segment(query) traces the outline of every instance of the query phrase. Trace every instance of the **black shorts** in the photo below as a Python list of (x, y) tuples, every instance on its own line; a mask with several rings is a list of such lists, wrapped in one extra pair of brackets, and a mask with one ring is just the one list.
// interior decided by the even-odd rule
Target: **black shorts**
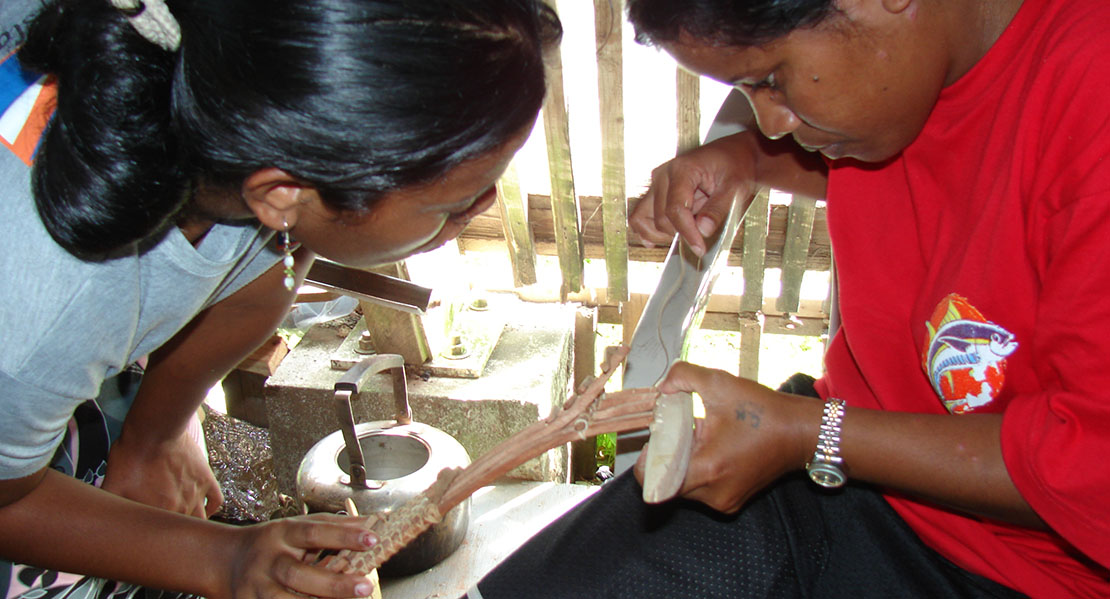
[[(1020, 593), (962, 569), (925, 545), (877, 491), (865, 485), (850, 483), (838, 491), (827, 491), (812, 484), (803, 473), (788, 476), (749, 501), (737, 515), (724, 516), (697, 502), (678, 500), (661, 505), (645, 505), (638, 482), (627, 472), (605, 484), (600, 491), (534, 537), (479, 582), (468, 599), (627, 598), (824, 598), (1022, 598)], [(784, 385), (784, 391), (807, 395), (813, 390)]]

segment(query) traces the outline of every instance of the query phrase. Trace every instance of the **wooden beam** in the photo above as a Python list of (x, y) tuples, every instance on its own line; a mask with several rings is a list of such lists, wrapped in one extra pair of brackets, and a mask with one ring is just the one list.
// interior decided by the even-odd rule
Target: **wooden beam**
[[(751, 312), (740, 313), (730, 312), (706, 311), (698, 328), (713, 331), (745, 332), (744, 319), (754, 314), (760, 318), (760, 329), (763, 333), (796, 336), (823, 337), (829, 333), (829, 317), (824, 315), (814, 316), (798, 316), (793, 314), (787, 315), (775, 313)], [(620, 309), (612, 306), (599, 306), (598, 311), (599, 322), (603, 324), (623, 324)]]
[[(814, 329), (810, 322), (819, 324), (822, 331), (827, 328), (830, 315), (821, 311), (822, 301), (813, 299), (802, 300), (798, 312), (787, 315), (778, 311), (775, 306), (776, 298), (765, 298), (763, 308), (757, 312), (768, 318), (776, 320), (794, 318), (808, 324), (795, 330), (786, 330), (786, 326), (771, 326), (776, 330), (770, 332), (781, 332), (785, 334), (809, 334)], [(738, 330), (736, 325), (733, 321), (747, 313), (739, 311), (741, 296), (726, 294), (712, 294), (707, 303), (705, 317), (701, 324), (702, 329), (731, 331)], [(595, 303), (584, 302), (584, 305), (599, 308), (599, 322), (606, 324), (622, 324), (620, 307), (599, 302)]]
[(514, 164), (511, 164), (497, 184), (497, 201), (501, 216), (502, 231), (507, 244), (513, 272), (514, 284), (518, 287), (537, 283), (535, 248), (528, 220), (528, 210), (520, 188), (519, 177)]
[(781, 288), (778, 304), (779, 311), (789, 313), (796, 312), (806, 265), (813, 228), (816, 208), (816, 200), (798, 195), (794, 195), (791, 201), (781, 268)]
[(288, 347), (283, 339), (275, 334), (256, 349), (239, 364), (236, 369), (257, 374), (264, 377), (272, 375), (289, 351)]
[(623, 301), (628, 300), (628, 264), (629, 258), (627, 224), (628, 206), (626, 188), (623, 111), (622, 4), (619, 0), (594, 0), (595, 14), (595, 39), (597, 56), (602, 150), (602, 209), (603, 241), (610, 297)]
[(743, 321), (748, 315), (757, 314), (760, 318), (762, 333), (769, 334), (815, 337), (823, 337), (827, 331), (828, 321), (827, 317), (799, 317), (795, 315), (771, 315), (760, 313), (741, 313), (707, 312), (702, 320), (700, 328), (706, 330), (732, 332), (745, 332)]
[[(504, 251), (504, 239), (499, 208), (495, 205), (489, 210), (475, 218), (459, 238), (459, 247), (464, 251)], [(538, 255), (555, 256), (557, 252), (553, 231), (554, 226), (549, 196), (532, 194), (528, 199), (528, 219)], [(600, 218), (589, 219), (590, 215), (600, 211), (602, 198), (597, 196), (578, 196), (583, 224), (582, 234), (585, 259), (605, 259), (603, 243), (604, 230)], [(780, 266), (785, 243), (789, 206), (776, 204), (770, 206), (764, 237), (765, 268), (776, 268)], [(831, 252), (825, 220), (825, 206), (816, 208), (813, 231), (806, 264), (806, 270), (828, 271)], [(668, 247), (643, 248), (634, 232), (628, 231), (629, 260), (633, 262), (662, 262), (669, 251)], [(745, 243), (743, 230), (736, 235), (728, 260), (728, 266), (741, 267)]]
[(581, 235), (581, 219), (578, 199), (575, 193), (570, 145), (569, 121), (564, 93), (562, 59), (559, 51), (548, 53), (545, 61), (548, 90), (543, 107), (543, 117), (552, 193), (551, 201), (555, 240), (562, 276), (562, 294), (580, 291), (583, 283), (584, 262)]

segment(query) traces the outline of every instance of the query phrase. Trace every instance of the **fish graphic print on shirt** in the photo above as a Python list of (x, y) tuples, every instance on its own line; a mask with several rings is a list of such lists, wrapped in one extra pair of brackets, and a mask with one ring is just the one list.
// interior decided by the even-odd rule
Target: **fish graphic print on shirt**
[(949, 294), (938, 304), (931, 317), (926, 323), (926, 336), (923, 348), (922, 365), (935, 391), (949, 412), (955, 414), (969, 413), (992, 402), (1001, 390), (1005, 379), (1006, 359), (1019, 347), (1015, 336), (1004, 328), (988, 320), (965, 298), (957, 294)]

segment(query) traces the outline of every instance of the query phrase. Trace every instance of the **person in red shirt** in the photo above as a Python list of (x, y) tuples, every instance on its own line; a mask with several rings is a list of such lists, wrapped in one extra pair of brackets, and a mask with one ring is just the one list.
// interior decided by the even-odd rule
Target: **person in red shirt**
[[(746, 96), (754, 116), (751, 129), (703, 146), (656, 169), (650, 190), (630, 215), (631, 227), (649, 243), (667, 244), (677, 232), (699, 253), (731, 207), (763, 185), (825, 199), (838, 276), (840, 327), (832, 337), (814, 399), (769, 389), (723, 372), (679, 363), (660, 386), (663, 391), (697, 391), (707, 405), (681, 495), (732, 516), (697, 516), (697, 506), (635, 507), (636, 488), (625, 475), (535, 541), (549, 569), (573, 559), (612, 561), (614, 580), (602, 596), (652, 596), (682, 592), (711, 597), (916, 597), (963, 596), (1110, 597), (1110, 367), (1110, 35), (1110, 4), (1096, 0), (777, 0), (678, 2), (671, 0), (627, 0), (639, 41), (660, 47), (691, 71), (733, 85)], [(538, 582), (528, 569), (538, 552), (526, 548), (477, 585), (483, 598), (502, 597), (517, 579)], [(567, 596), (566, 587), (543, 577), (544, 596)]]

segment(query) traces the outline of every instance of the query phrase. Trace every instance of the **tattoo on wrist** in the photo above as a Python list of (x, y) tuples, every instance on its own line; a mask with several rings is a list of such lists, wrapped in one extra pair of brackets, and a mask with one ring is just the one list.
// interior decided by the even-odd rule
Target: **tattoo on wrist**
[(751, 428), (756, 429), (761, 425), (761, 419), (762, 407), (756, 405), (754, 410), (750, 407), (746, 406), (742, 406), (735, 409), (736, 420), (748, 423)]

